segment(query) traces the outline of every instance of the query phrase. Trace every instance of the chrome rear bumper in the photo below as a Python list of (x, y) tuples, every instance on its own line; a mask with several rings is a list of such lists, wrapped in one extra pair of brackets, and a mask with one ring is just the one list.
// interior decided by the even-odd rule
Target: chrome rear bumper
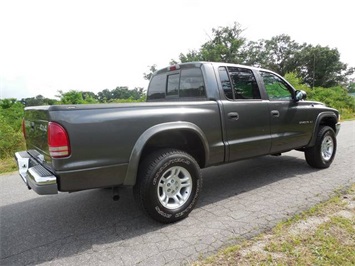
[(25, 183), (29, 189), (33, 189), (37, 193), (40, 195), (57, 194), (58, 192), (57, 180), (56, 177), (41, 165), (36, 162), (26, 151), (24, 151), (15, 153), (15, 158), (17, 162), (20, 176)]

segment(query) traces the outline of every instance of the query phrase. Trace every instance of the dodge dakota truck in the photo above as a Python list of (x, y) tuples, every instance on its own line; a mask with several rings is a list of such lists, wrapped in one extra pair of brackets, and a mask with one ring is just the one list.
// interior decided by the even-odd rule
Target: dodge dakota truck
[(22, 126), (28, 150), (15, 153), (20, 175), (27, 187), (42, 195), (64, 192), (72, 192), (96, 188), (112, 188), (116, 193), (119, 186), (132, 186), (135, 199), (144, 212), (157, 221), (164, 223), (174, 222), (187, 217), (194, 207), (201, 191), (202, 182), (201, 169), (207, 167), (265, 155), (277, 155), (294, 149), (304, 152), (307, 163), (313, 168), (326, 168), (330, 166), (335, 156), (337, 145), (336, 136), (340, 128), (338, 111), (318, 102), (306, 101), (306, 93), (295, 89), (279, 75), (268, 70), (233, 64), (205, 62), (193, 62), (169, 66), (154, 73), (151, 78), (147, 92), (147, 103), (123, 104), (63, 105), (26, 107)]

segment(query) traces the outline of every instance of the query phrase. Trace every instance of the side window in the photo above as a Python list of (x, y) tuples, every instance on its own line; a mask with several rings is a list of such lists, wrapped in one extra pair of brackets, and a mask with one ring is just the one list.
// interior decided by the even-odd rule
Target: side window
[(180, 88), (179, 93), (179, 97), (198, 97), (205, 96), (205, 92), (204, 83), (201, 70), (200, 68), (192, 68), (194, 69), (182, 70), (181, 69)]
[(157, 75), (153, 77), (150, 83), (147, 97), (149, 100), (153, 100), (164, 99), (165, 97), (166, 76), (166, 75)]
[(292, 98), (292, 94), (290, 90), (289, 91), (289, 86), (281, 79), (277, 76), (271, 73), (262, 71), (260, 73), (264, 83), (265, 88), (269, 98), (269, 100), (291, 100)]
[(168, 76), (167, 88), (166, 95), (169, 96), (178, 96), (179, 92), (179, 74), (173, 74)]
[(223, 91), (224, 91), (225, 95), (228, 99), (233, 99), (233, 94), (231, 84), (227, 71), (225, 67), (219, 67), (219, 74), (222, 87)]
[(230, 99), (261, 99), (259, 88), (256, 81), (254, 75), (250, 69), (246, 69), (237, 67), (228, 67), (228, 74), (225, 67), (220, 67), (219, 70), (220, 79), (222, 84), (223, 89), (227, 98)]
[(240, 68), (234, 67), (228, 67), (229, 74), (231, 78), (234, 92), (234, 95), (235, 99), (259, 99), (261, 98), (259, 89), (255, 78), (251, 70), (249, 69)]

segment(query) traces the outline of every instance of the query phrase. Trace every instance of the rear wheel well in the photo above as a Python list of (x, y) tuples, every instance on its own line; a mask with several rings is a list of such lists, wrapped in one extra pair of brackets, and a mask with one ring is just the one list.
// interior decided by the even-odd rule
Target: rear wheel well
[(200, 167), (200, 168), (204, 168), (206, 162), (205, 149), (203, 144), (199, 136), (195, 133), (189, 130), (179, 129), (181, 130), (170, 130), (161, 132), (156, 134), (149, 139), (145, 145), (140, 158), (140, 163), (148, 155), (154, 151), (158, 149), (162, 149), (166, 148), (177, 149), (185, 152), (191, 155), (196, 160)]

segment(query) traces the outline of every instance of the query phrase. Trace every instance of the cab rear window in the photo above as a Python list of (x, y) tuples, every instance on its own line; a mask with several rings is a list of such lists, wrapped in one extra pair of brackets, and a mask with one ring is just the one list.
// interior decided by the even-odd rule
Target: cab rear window
[(182, 69), (177, 71), (171, 72), (162, 73), (154, 76), (151, 81), (148, 90), (147, 101), (172, 100), (194, 100), (203, 99), (206, 97), (205, 90), (205, 86), (203, 78), (201, 68), (190, 68), (188, 69)]

